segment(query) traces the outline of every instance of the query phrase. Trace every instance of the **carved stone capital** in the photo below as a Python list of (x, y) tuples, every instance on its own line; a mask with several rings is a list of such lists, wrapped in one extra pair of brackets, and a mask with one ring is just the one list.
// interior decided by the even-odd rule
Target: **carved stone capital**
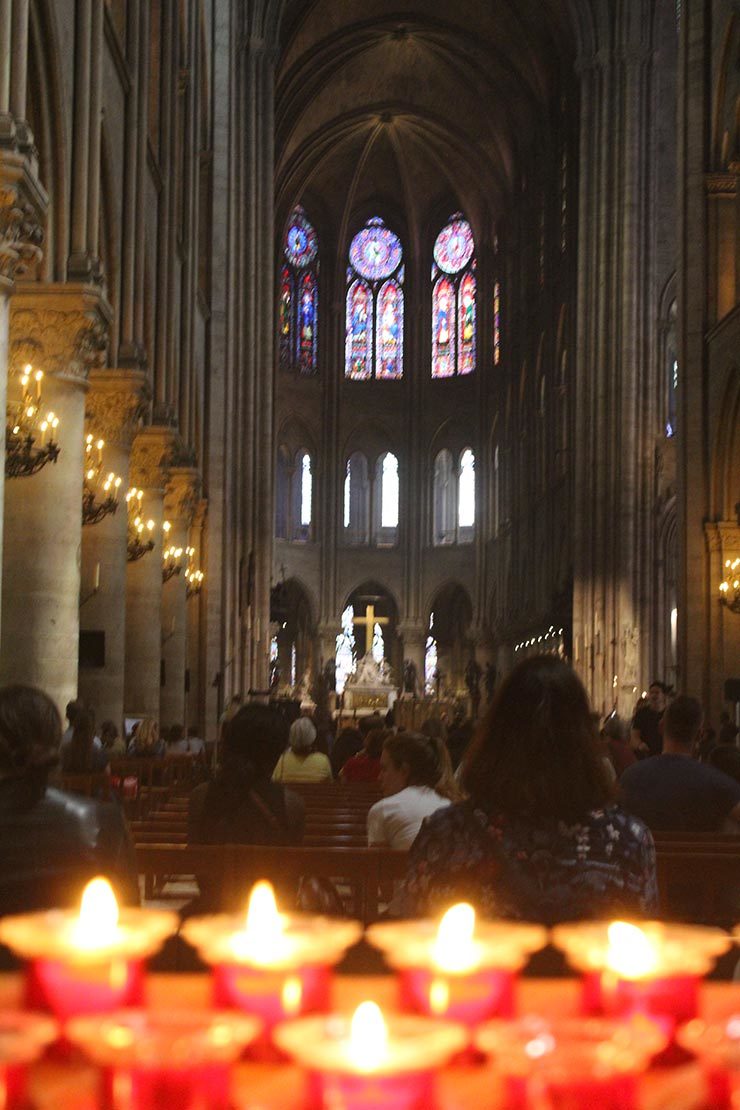
[(199, 471), (192, 467), (170, 466), (167, 485), (165, 491), (164, 512), (167, 519), (185, 530), (189, 530), (200, 501), (200, 489), (201, 481)]
[(135, 436), (132, 448), (130, 470), (130, 484), (143, 490), (151, 489), (164, 490), (168, 482), (170, 454), (176, 436), (172, 429), (159, 426), (150, 426), (142, 429)]
[(400, 622), (398, 626), (397, 631), (406, 646), (414, 643), (419, 644), (425, 644), (428, 632), (426, 625), (422, 621), (406, 620)]
[(737, 177), (731, 173), (721, 173), (710, 173), (705, 176), (705, 187), (707, 195), (734, 197), (736, 192), (737, 184)]
[(11, 301), (10, 318), (10, 367), (14, 373), (27, 363), (59, 378), (86, 385), (89, 372), (105, 364), (108, 330), (112, 310), (97, 287), (87, 285), (30, 283), (19, 286)]
[(90, 390), (86, 399), (86, 423), (95, 436), (102, 436), (106, 442), (129, 450), (147, 410), (151, 395), (146, 373), (138, 370), (118, 369), (93, 370), (90, 375)]
[(43, 220), (48, 201), (47, 196), (37, 179), (27, 157), (12, 149), (0, 149), (0, 284), (12, 285), (19, 277), (33, 276), (42, 256)]

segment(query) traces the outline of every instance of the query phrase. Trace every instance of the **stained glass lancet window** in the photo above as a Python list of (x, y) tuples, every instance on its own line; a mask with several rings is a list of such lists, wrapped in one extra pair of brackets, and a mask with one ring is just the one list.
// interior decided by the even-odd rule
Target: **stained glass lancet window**
[(475, 370), (477, 335), (476, 307), (475, 246), (472, 231), (467, 220), (458, 212), (453, 215), (437, 237), (433, 249), (432, 285), (432, 377), (439, 378), (468, 374)]
[(303, 209), (298, 206), (291, 215), (283, 246), (284, 261), (281, 269), (279, 315), (281, 365), (298, 369), (301, 374), (313, 374), (317, 371), (318, 333), (318, 238)]
[(387, 227), (380, 218), (373, 217), (353, 239), (350, 247), (347, 274), (345, 351), (345, 376), (354, 380), (379, 379), (400, 379), (403, 375), (404, 297), (403, 289), (404, 273), (402, 244), (398, 236)]
[(493, 345), (494, 365), (498, 365), (500, 361), (501, 335), (501, 290), (500, 283), (497, 281), (494, 286), (493, 309)]

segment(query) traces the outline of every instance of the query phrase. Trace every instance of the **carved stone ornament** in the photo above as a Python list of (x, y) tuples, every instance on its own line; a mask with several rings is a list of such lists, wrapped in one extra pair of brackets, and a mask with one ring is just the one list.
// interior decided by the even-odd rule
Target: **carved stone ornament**
[(150, 398), (150, 388), (143, 372), (132, 371), (103, 370), (92, 373), (90, 381), (91, 388), (86, 399), (86, 421), (95, 436), (101, 436), (107, 443), (128, 449), (147, 410)]
[(191, 525), (200, 501), (200, 475), (196, 469), (189, 467), (172, 467), (169, 472), (169, 479), (165, 495), (164, 513), (167, 518), (189, 529)]
[(141, 489), (164, 489), (168, 481), (170, 453), (175, 434), (168, 428), (148, 427), (141, 430), (134, 439), (131, 455), (130, 472), (130, 484)]
[(89, 372), (105, 365), (110, 310), (97, 292), (89, 287), (68, 288), (56, 286), (30, 286), (15, 294), (11, 301), (10, 328), (10, 365), (15, 372), (29, 362), (49, 374), (86, 383)]
[(20, 196), (18, 189), (0, 186), (0, 277), (11, 283), (20, 277), (29, 276), (34, 273), (42, 257), (41, 246), (44, 234), (37, 212), (32, 204)]

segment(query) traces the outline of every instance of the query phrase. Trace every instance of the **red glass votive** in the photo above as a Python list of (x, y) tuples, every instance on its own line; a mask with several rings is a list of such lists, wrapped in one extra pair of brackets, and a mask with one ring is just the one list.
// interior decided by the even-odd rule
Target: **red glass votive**
[(25, 1110), (28, 1106), (26, 1098), (26, 1075), (28, 1065), (34, 1061), (54, 1039), (57, 1033), (56, 1023), (47, 1017), (11, 1011), (0, 1012), (0, 1106), (5, 1110)]
[(30, 1009), (42, 1009), (53, 1013), (64, 1022), (73, 1017), (96, 1013), (107, 1013), (122, 1007), (143, 1005), (146, 968), (144, 961), (113, 958), (97, 963), (75, 964), (57, 960), (32, 959), (26, 966), (24, 985), (24, 1006)]
[(332, 969), (324, 966), (309, 966), (287, 971), (257, 968), (245, 965), (224, 963), (213, 967), (213, 1005), (220, 1008), (233, 1007), (260, 1018), (267, 1033), (276, 1025), (287, 1019), (311, 1013), (325, 1012), (330, 1008)]
[(705, 1084), (706, 1105), (714, 1110), (736, 1110), (740, 1103), (740, 1014), (735, 1014), (724, 1021), (710, 1024), (699, 1020), (692, 1021), (677, 1033), (678, 1042), (688, 1051), (700, 1058)]
[(101, 1110), (218, 1110), (230, 1110), (231, 1068), (246, 1047), (259, 1032), (259, 1020), (241, 1015), (205, 1012), (150, 1013), (129, 1010), (99, 1018), (73, 1018), (68, 1027), (68, 1036), (101, 1068), (100, 1089)]
[(476, 1037), (476, 1046), (492, 1058), (494, 1067), (502, 1079), (502, 1105), (505, 1110), (527, 1110), (534, 1105), (555, 1110), (636, 1110), (639, 1104), (639, 1081), (649, 1059), (665, 1041), (652, 1023), (638, 1019), (631, 1022), (600, 1019), (569, 1019), (551, 1022), (531, 1017), (515, 1022), (493, 1021), (481, 1027)]
[(515, 1012), (515, 993), (517, 974), (512, 971), (489, 968), (479, 969), (468, 974), (447, 974), (423, 968), (405, 968), (398, 972), (399, 1005), (403, 1011), (445, 1018), (472, 1027), (494, 1017), (512, 1017)]
[(669, 1029), (692, 1019), (698, 1012), (701, 978), (697, 976), (680, 975), (630, 980), (617, 977), (609, 971), (585, 973), (582, 979), (582, 1012), (586, 1015), (623, 1015), (642, 1014), (657, 1019)]
[(365, 1066), (353, 1059), (350, 1047), (349, 1019), (336, 1015), (306, 1018), (278, 1026), (273, 1033), (276, 1044), (303, 1067), (306, 1075), (306, 1110), (431, 1110), (435, 1105), (436, 1071), (466, 1047), (468, 1037), (464, 1027), (452, 1023), (405, 1015), (392, 1015), (387, 1020), (387, 1051), (383, 1058)]

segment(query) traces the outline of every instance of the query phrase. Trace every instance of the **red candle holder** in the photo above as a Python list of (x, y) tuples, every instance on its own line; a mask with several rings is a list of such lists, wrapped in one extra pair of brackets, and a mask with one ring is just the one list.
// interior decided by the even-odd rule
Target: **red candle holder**
[(640, 1077), (650, 1058), (665, 1041), (655, 1026), (646, 1021), (618, 1022), (601, 1019), (568, 1019), (552, 1022), (532, 1016), (515, 1022), (493, 1021), (481, 1027), (475, 1038), (477, 1047), (492, 1059), (494, 1068), (502, 1080), (502, 1110), (528, 1110), (533, 1106), (549, 1110), (638, 1110)]
[(176, 931), (178, 919), (175, 913), (131, 908), (121, 910), (117, 922), (102, 938), (102, 943), (88, 942), (78, 931), (79, 917), (76, 912), (56, 910), (7, 917), (0, 920), (0, 940), (25, 962), (24, 1005), (30, 1008), (47, 1010), (64, 1022), (78, 1015), (109, 1012), (124, 1006), (142, 1005), (144, 998), (146, 959), (158, 950), (166, 937)]
[(183, 926), (182, 934), (198, 951), (202, 959), (212, 967), (213, 1000), (215, 1006), (236, 1008), (261, 1018), (268, 1041), (270, 1030), (280, 1021), (310, 1013), (325, 1012), (330, 1008), (333, 966), (343, 957), (345, 950), (359, 939), (363, 928), (356, 922), (299, 914), (277, 914), (275, 931), (266, 936), (261, 930), (251, 934), (245, 930), (245, 920), (235, 915), (220, 914), (189, 919)]
[(476, 921), (472, 915), (467, 924), (475, 929), (458, 941), (453, 934), (450, 960), (444, 960), (445, 950), (439, 946), (440, 926), (436, 921), (425, 919), (415, 921), (378, 923), (367, 930), (368, 941), (382, 950), (388, 963), (397, 971), (399, 1005), (402, 1011), (449, 1019), (472, 1028), (493, 1017), (512, 1017), (516, 1011), (516, 989), (519, 971), (531, 953), (545, 945), (548, 933), (541, 926), (502, 921)]
[(699, 1057), (704, 1075), (706, 1091), (706, 1105), (716, 1110), (735, 1110), (740, 1104), (740, 1014), (734, 1014), (723, 1022), (708, 1023), (698, 1020), (689, 1023), (676, 1034), (680, 1044), (689, 1052)]
[(385, 1026), (387, 1040), (382, 1051), (375, 1055), (371, 1051), (366, 1059), (352, 1046), (351, 1021), (347, 1016), (334, 1015), (302, 1019), (279, 1026), (274, 1031), (275, 1043), (289, 1056), (301, 1065), (306, 1075), (306, 1110), (411, 1110), (430, 1110), (435, 1104), (435, 1072), (464, 1048), (467, 1042), (467, 1033), (463, 1027), (451, 1023), (404, 1015), (392, 1015)]
[(38, 1058), (57, 1035), (57, 1024), (48, 1017), (10, 1011), (0, 1012), (0, 1106), (5, 1110), (23, 1110), (28, 1107), (26, 1096), (26, 1075), (28, 1065)]
[(161, 1110), (164, 1106), (176, 1110), (231, 1110), (231, 1069), (246, 1047), (259, 1034), (259, 1021), (242, 1015), (208, 1012), (172, 1013), (129, 1010), (99, 1018), (75, 1018), (68, 1025), (68, 1037), (101, 1068), (99, 1099), (101, 1110)]

